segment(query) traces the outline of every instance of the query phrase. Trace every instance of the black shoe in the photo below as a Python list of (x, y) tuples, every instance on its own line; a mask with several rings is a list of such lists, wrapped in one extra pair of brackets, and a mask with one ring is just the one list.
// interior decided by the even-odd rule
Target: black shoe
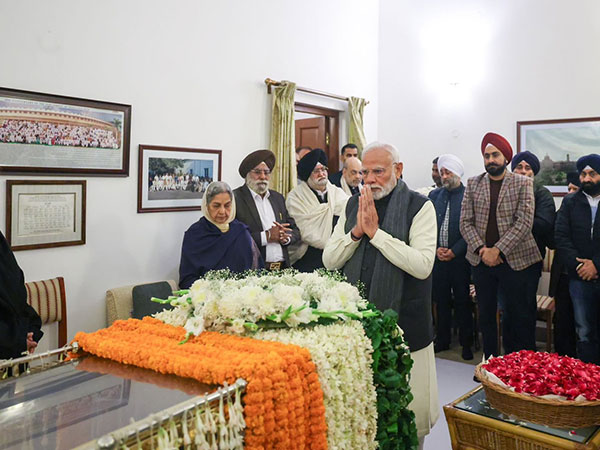
[(464, 346), (462, 349), (462, 359), (465, 360), (473, 360), (474, 356), (470, 346)]
[(435, 343), (434, 346), (434, 352), (437, 353), (441, 352), (442, 351), (449, 350), (449, 345), (441, 345), (437, 343)]

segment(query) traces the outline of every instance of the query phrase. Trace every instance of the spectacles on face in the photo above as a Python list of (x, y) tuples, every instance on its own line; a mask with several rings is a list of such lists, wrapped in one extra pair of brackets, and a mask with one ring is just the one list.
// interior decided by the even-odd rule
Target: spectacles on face
[(271, 170), (267, 169), (262, 170), (260, 169), (254, 169), (250, 171), (252, 172), (252, 173), (259, 176), (262, 174), (266, 175), (264, 176), (268, 176), (271, 174)]
[[(386, 173), (387, 169), (388, 168), (377, 168), (372, 170), (364, 169), (362, 171), (364, 178), (368, 178), (371, 173), (377, 178), (381, 177)], [(393, 162), (392, 167), (397, 164), (398, 163), (394, 163)]]
[(317, 174), (323, 172), (325, 173), (328, 172), (328, 168), (326, 167), (319, 167), (314, 169), (313, 168), (312, 174)]

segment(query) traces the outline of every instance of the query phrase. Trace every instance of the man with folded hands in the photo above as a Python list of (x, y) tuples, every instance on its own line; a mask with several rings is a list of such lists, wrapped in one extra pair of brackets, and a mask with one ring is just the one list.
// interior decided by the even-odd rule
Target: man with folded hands
[(289, 214), (285, 204), (284, 197), (279, 193), (269, 188), (270, 177), (276, 161), (275, 155), (269, 150), (257, 150), (246, 156), (239, 166), (239, 175), (246, 180), (244, 185), (234, 190), (234, 194), (236, 202), (236, 218), (248, 226), (252, 237), (256, 243), (265, 262), (265, 268), (269, 270), (277, 270), (290, 267), (290, 262), (288, 246), (300, 241), (300, 233), (293, 218)]

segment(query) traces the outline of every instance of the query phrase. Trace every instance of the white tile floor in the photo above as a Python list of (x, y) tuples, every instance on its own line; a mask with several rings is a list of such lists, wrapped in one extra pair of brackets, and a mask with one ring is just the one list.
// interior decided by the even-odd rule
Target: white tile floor
[(474, 365), (445, 359), (436, 358), (436, 365), (438, 384), (438, 390), (440, 409), (440, 417), (428, 436), (425, 438), (424, 450), (447, 450), (451, 449), (450, 437), (445, 417), (442, 409), (443, 405), (447, 404), (458, 398), (478, 385), (473, 381)]

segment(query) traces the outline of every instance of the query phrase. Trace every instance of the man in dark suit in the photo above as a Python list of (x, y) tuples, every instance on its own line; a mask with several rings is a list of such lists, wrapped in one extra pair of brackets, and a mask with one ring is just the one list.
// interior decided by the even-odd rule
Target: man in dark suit
[[(358, 148), (355, 144), (349, 143), (341, 147), (341, 154), (340, 161), (342, 164), (349, 158), (353, 157), (358, 158)], [(334, 185), (338, 187), (343, 188), (341, 181), (343, 170), (341, 170), (333, 174), (328, 177), (330, 182)]]
[(432, 298), (437, 310), (435, 352), (449, 349), (451, 340), (452, 308), (453, 303), (459, 330), (459, 340), (462, 347), (462, 358), (466, 360), (474, 359), (471, 348), (473, 329), (473, 325), (469, 292), (471, 273), (470, 265), (465, 257), (466, 251), (466, 243), (459, 230), (461, 206), (465, 188), (461, 181), (464, 171), (463, 163), (459, 158), (451, 154), (440, 155), (438, 165), (442, 182), (442, 187), (435, 189), (429, 193), (429, 197), (432, 201), (436, 210), (438, 237), (436, 256), (433, 272), (433, 283)]
[(600, 261), (600, 216), (597, 212), (600, 201), (600, 154), (590, 154), (579, 159), (576, 164), (580, 177), (581, 186), (580, 190), (565, 197), (558, 212), (555, 227), (555, 238), (558, 255), (567, 268), (569, 277), (569, 289), (572, 300), (577, 338), (576, 350), (578, 358), (585, 362), (600, 364), (600, 285), (599, 281)]
[(485, 358), (497, 354), (497, 333), (496, 316), (499, 292), (505, 301), (503, 315), (503, 332), (505, 353), (526, 349), (535, 350), (536, 303), (527, 298), (526, 291), (527, 281), (537, 262), (543, 260), (532, 234), (535, 204), (532, 179), (506, 171), (507, 164), (512, 160), (513, 152), (509, 142), (503, 137), (494, 133), (487, 133), (482, 140), (481, 148), (486, 172), (469, 179), (463, 198), (460, 221), (460, 231), (467, 244), (466, 257), (472, 266), (472, 273), (478, 299), (479, 322), (483, 337), (483, 347)]
[(239, 173), (246, 181), (244, 185), (234, 190), (236, 205), (236, 219), (246, 224), (250, 229), (251, 235), (260, 250), (266, 269), (275, 270), (291, 267), (287, 246), (300, 240), (300, 233), (293, 218), (289, 216), (285, 203), (284, 197), (279, 193), (268, 188), (271, 172), (275, 164), (275, 155), (269, 150), (258, 150), (248, 155), (241, 163), (239, 167)]

